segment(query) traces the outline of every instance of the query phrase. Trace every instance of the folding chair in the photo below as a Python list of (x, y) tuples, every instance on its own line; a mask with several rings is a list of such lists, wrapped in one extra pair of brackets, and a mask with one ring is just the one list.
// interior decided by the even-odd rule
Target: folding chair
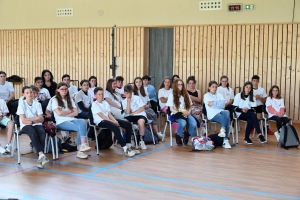
[[(264, 126), (265, 132), (266, 133), (265, 136), (266, 142), (268, 137), (268, 136), (267, 132), (268, 134), (267, 130), (268, 131), (267, 129), (270, 124), (267, 122), (272, 122), (276, 123), (276, 121), (274, 120), (268, 119), (270, 118), (265, 117), (265, 113), (268, 117), (268, 114), (266, 110), (266, 106), (265, 105), (263, 106), (262, 117), (264, 122)], [(288, 117), (287, 118), (289, 119), (289, 122), (292, 126), (292, 119)]]
[[(156, 144), (153, 132), (151, 125), (152, 125), (153, 121), (148, 119), (148, 120), (145, 124), (145, 129), (147, 124), (148, 125), (150, 129), (152, 135), (153, 143), (155, 146)], [(137, 150), (138, 148), (137, 138), (136, 134), (137, 136), (136, 130), (135, 130), (133, 125), (137, 125), (139, 124), (135, 122), (131, 122), (132, 126), (132, 128), (135, 140), (136, 148)]]
[[(202, 113), (202, 121), (205, 123), (206, 137), (208, 136), (208, 123), (213, 124), (214, 124), (214, 130), (216, 134), (216, 124), (219, 123), (219, 124), (221, 123), (210, 120), (207, 119), (207, 111), (205, 105), (206, 104), (203, 104)], [(235, 146), (235, 137), (233, 132), (231, 132), (232, 134), (232, 145)], [(233, 123), (233, 121), (230, 121), (230, 127), (232, 127)], [(229, 137), (230, 133), (229, 131), (228, 135)]]

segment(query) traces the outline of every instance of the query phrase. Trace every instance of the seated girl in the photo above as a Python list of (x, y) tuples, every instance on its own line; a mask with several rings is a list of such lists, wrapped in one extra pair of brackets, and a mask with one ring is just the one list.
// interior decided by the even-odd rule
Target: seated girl
[(167, 101), (169, 96), (172, 92), (172, 79), (168, 77), (165, 77), (159, 88), (158, 94), (159, 104), (160, 107), (162, 112), (166, 113), (168, 106), (166, 106)]
[(63, 82), (62, 82), (57, 85), (57, 88), (55, 97), (51, 99), (49, 103), (51, 102), (51, 108), (53, 111), (56, 123), (57, 128), (66, 131), (76, 131), (77, 133), (77, 140), (78, 150), (77, 157), (80, 158), (88, 158), (88, 154), (86, 152), (91, 150), (91, 149), (86, 142), (86, 129), (87, 131), (86, 122), (82, 119), (77, 119), (74, 117), (78, 115), (78, 112), (76, 106), (74, 102), (70, 97), (67, 84)]
[(266, 101), (266, 110), (268, 114), (268, 119), (276, 121), (277, 131), (278, 129), (278, 131), (274, 133), (277, 140), (278, 142), (280, 135), (281, 127), (286, 124), (289, 123), (290, 119), (286, 116), (285, 111), (285, 107), (283, 98), (281, 98), (280, 91), (279, 87), (277, 85), (273, 85), (269, 91), (269, 96)]
[(176, 143), (180, 146), (182, 146), (182, 142), (183, 130), (186, 125), (188, 125), (188, 133), (185, 132), (183, 139), (185, 146), (188, 142), (189, 136), (194, 136), (194, 132), (197, 125), (197, 123), (195, 119), (191, 114), (191, 107), (192, 103), (191, 100), (182, 80), (180, 79), (175, 79), (172, 85), (173, 90), (171, 95), (169, 95), (168, 100), (166, 105), (169, 106), (170, 110), (171, 110), (172, 114), (176, 115), (176, 117), (174, 116), (175, 120), (178, 124), (178, 127), (176, 135)]
[(209, 92), (207, 92), (204, 96), (204, 105), (206, 109), (207, 113), (207, 118), (212, 121), (221, 123), (221, 127), (220, 131), (218, 135), (220, 137), (224, 137), (223, 144), (223, 148), (231, 148), (231, 146), (228, 139), (229, 133), (230, 119), (228, 110), (224, 110), (225, 104), (225, 100), (223, 96), (217, 92), (218, 85), (216, 81), (210, 81), (209, 84)]
[[(104, 128), (106, 128), (114, 132), (116, 138), (121, 145), (124, 151), (125, 155), (129, 156), (130, 157), (135, 155), (136, 153), (131, 144), (131, 140), (132, 126), (130, 122), (124, 120), (116, 119), (113, 117), (110, 111), (110, 107), (108, 103), (104, 100), (104, 92), (102, 88), (98, 87), (94, 89), (94, 93), (96, 98), (96, 101), (92, 103), (92, 107), (91, 109), (93, 114), (94, 122), (97, 126)], [(119, 127), (123, 127), (126, 131), (126, 143), (123, 138)]]
[(126, 98), (122, 101), (122, 105), (124, 109), (126, 115), (125, 119), (129, 121), (130, 122), (138, 123), (139, 129), (139, 133), (140, 137), (139, 146), (142, 149), (147, 149), (147, 147), (145, 144), (143, 137), (144, 137), (145, 129), (145, 124), (147, 121), (147, 116), (144, 110), (145, 110), (144, 104), (139, 96), (133, 95), (133, 89), (132, 85), (128, 84), (124, 86), (124, 94)]
[(122, 118), (122, 114), (123, 110), (121, 102), (122, 102), (122, 98), (120, 93), (116, 92), (116, 87), (117, 87), (115, 79), (110, 79), (107, 81), (106, 88), (106, 89), (104, 93), (104, 97), (106, 101), (107, 101), (110, 106), (111, 113), (113, 114), (115, 118), (120, 119)]
[(246, 129), (244, 142), (247, 144), (253, 144), (252, 140), (249, 138), (251, 130), (253, 125), (259, 136), (259, 139), (261, 143), (266, 143), (266, 141), (260, 129), (258, 120), (255, 112), (256, 104), (256, 100), (253, 94), (253, 87), (252, 83), (249, 81), (244, 84), (242, 92), (237, 94), (234, 99), (233, 106), (233, 108), (238, 118), (239, 119), (247, 121), (247, 125)]
[(223, 75), (222, 77), (221, 75), (220, 82), (219, 86), (216, 92), (222, 94), (225, 100), (225, 110), (228, 110), (230, 113), (230, 120), (233, 120), (233, 113), (232, 104), (234, 99), (234, 95), (233, 91), (231, 87), (229, 87), (228, 78), (227, 76)]
[(136, 95), (140, 97), (144, 105), (146, 114), (147, 114), (147, 118), (153, 121), (152, 124), (153, 129), (156, 134), (160, 137), (158, 138), (162, 138), (163, 136), (161, 132), (158, 132), (158, 127), (157, 116), (152, 108), (150, 108), (150, 101), (149, 97), (145, 91), (143, 84), (143, 81), (141, 77), (136, 77), (134, 80), (134, 87), (133, 91), (134, 95)]
[(32, 89), (30, 86), (26, 86), (22, 88), (22, 91), (24, 98), (19, 104), (18, 106), (17, 113), (20, 117), (20, 130), (29, 136), (31, 140), (33, 145), (37, 151), (39, 155), (37, 163), (37, 167), (39, 168), (43, 168), (46, 163), (50, 161), (48, 159), (44, 154), (45, 140), (46, 134), (44, 129), (42, 125), (43, 120), (44, 121), (42, 108), (40, 103), (39, 102), (34, 100)]
[(89, 108), (92, 102), (92, 98), (94, 98), (88, 93), (89, 87), (89, 81), (85, 79), (80, 82), (81, 90), (76, 94), (75, 98), (75, 102), (78, 108), (78, 118), (87, 119), (88, 119), (88, 116)]

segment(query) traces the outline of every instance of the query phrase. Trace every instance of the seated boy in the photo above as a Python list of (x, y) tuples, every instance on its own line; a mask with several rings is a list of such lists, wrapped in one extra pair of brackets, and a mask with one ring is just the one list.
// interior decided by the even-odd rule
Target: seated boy
[(145, 131), (145, 124), (147, 121), (147, 119), (145, 111), (144, 112), (145, 107), (144, 103), (142, 101), (139, 96), (133, 95), (133, 89), (132, 85), (128, 84), (124, 86), (124, 94), (126, 98), (122, 101), (122, 105), (126, 115), (125, 120), (126, 118), (129, 122), (133, 122), (138, 123), (139, 127), (140, 140), (139, 145), (141, 149), (147, 149), (147, 148), (144, 141), (143, 142), (143, 138)]
[(12, 149), (11, 142), (13, 134), (13, 130), (14, 124), (7, 116), (7, 115), (9, 112), (8, 108), (5, 101), (2, 99), (0, 99), (0, 125), (7, 127), (7, 143), (5, 147), (3, 148), (0, 144), (0, 152), (1, 154), (6, 153), (10, 153)]
[[(130, 157), (135, 155), (136, 151), (132, 148), (131, 141), (132, 126), (131, 125), (128, 121), (114, 118), (110, 111), (110, 107), (108, 103), (104, 100), (104, 93), (103, 88), (99, 87), (98, 87), (94, 89), (95, 98), (96, 96), (96, 101), (92, 103), (92, 107), (91, 108), (94, 120), (94, 123), (98, 126), (104, 128), (106, 128), (114, 132), (115, 136), (122, 147), (124, 151), (125, 155), (129, 156)], [(126, 143), (123, 138), (119, 127), (123, 127), (126, 131)]]

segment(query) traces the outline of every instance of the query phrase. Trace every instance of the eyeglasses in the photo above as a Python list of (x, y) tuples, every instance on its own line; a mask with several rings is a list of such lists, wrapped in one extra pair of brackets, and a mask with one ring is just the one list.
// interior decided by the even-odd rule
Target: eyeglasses
[(178, 86), (183, 86), (183, 84), (178, 84)]
[(66, 91), (69, 89), (67, 88), (63, 88), (59, 90)]

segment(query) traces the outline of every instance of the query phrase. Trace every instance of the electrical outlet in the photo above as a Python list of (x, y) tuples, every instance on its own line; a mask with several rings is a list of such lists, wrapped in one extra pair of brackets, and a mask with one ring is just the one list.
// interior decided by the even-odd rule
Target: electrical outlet
[(60, 17), (73, 16), (73, 8), (58, 8), (56, 14), (57, 12), (57, 17)]
[(207, 0), (205, 1), (199, 1), (199, 9), (200, 11), (213, 10), (222, 10), (222, 0), (213, 0), (207, 1)]

